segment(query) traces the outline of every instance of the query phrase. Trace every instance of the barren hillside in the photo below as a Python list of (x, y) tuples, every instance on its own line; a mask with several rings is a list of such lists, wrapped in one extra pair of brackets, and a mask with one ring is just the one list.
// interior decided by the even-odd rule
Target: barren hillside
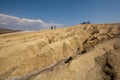
[(13, 34), (4, 34), (0, 35), (0, 80), (120, 80), (120, 24), (87, 24), (83, 25), (78, 25), (70, 27), (64, 28), (60, 28), (53, 30), (44, 30), (32, 32), (17, 33), (17, 32)]
[(0, 28), (0, 34), (3, 34), (16, 32), (20, 32), (22, 30), (14, 30), (8, 29)]

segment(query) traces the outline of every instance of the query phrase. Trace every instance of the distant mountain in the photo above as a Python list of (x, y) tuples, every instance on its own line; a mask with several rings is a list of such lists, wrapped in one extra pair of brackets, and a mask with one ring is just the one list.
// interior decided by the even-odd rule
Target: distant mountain
[(22, 30), (14, 30), (8, 29), (0, 28), (0, 34), (10, 33), (14, 32), (18, 32)]

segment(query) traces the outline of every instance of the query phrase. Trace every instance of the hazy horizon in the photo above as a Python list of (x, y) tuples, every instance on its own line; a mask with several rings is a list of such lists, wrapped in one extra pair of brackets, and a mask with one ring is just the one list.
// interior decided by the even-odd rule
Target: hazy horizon
[(51, 26), (56, 25), (57, 27), (61, 27), (75, 25), (80, 23), (84, 21), (88, 21), (88, 20), (95, 24), (98, 23), (98, 24), (105, 23), (119, 23), (120, 21), (120, 4), (119, 6), (120, 1), (118, 0), (99, 0), (101, 1), (95, 0), (58, 0), (60, 1), (52, 0), (14, 0), (0, 0), (0, 27), (2, 28), (17, 29), (28, 30), (32, 30), (45, 29), (50, 27)]

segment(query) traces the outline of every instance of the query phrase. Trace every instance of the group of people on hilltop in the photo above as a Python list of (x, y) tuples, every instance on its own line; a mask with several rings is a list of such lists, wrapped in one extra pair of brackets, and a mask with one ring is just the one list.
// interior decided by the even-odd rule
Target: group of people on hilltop
[(56, 29), (56, 26), (51, 26), (51, 30)]
[[(89, 21), (85, 21), (81, 23), (79, 24), (91, 24), (91, 22)], [(51, 30), (52, 30), (56, 29), (56, 26), (51, 26)]]
[(89, 21), (85, 21), (81, 23), (79, 24), (91, 24), (91, 22)]

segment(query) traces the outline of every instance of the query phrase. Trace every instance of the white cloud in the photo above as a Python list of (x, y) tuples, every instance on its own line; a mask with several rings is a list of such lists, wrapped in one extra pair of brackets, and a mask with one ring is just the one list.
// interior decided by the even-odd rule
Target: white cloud
[(43, 29), (47, 29), (54, 25), (58, 27), (59, 27), (63, 26), (61, 24), (57, 24), (52, 22), (51, 23), (47, 23), (39, 19), (35, 20), (23, 18), (20, 18), (13, 16), (2, 14), (0, 14), (0, 28), (16, 29), (19, 30), (36, 30)]

